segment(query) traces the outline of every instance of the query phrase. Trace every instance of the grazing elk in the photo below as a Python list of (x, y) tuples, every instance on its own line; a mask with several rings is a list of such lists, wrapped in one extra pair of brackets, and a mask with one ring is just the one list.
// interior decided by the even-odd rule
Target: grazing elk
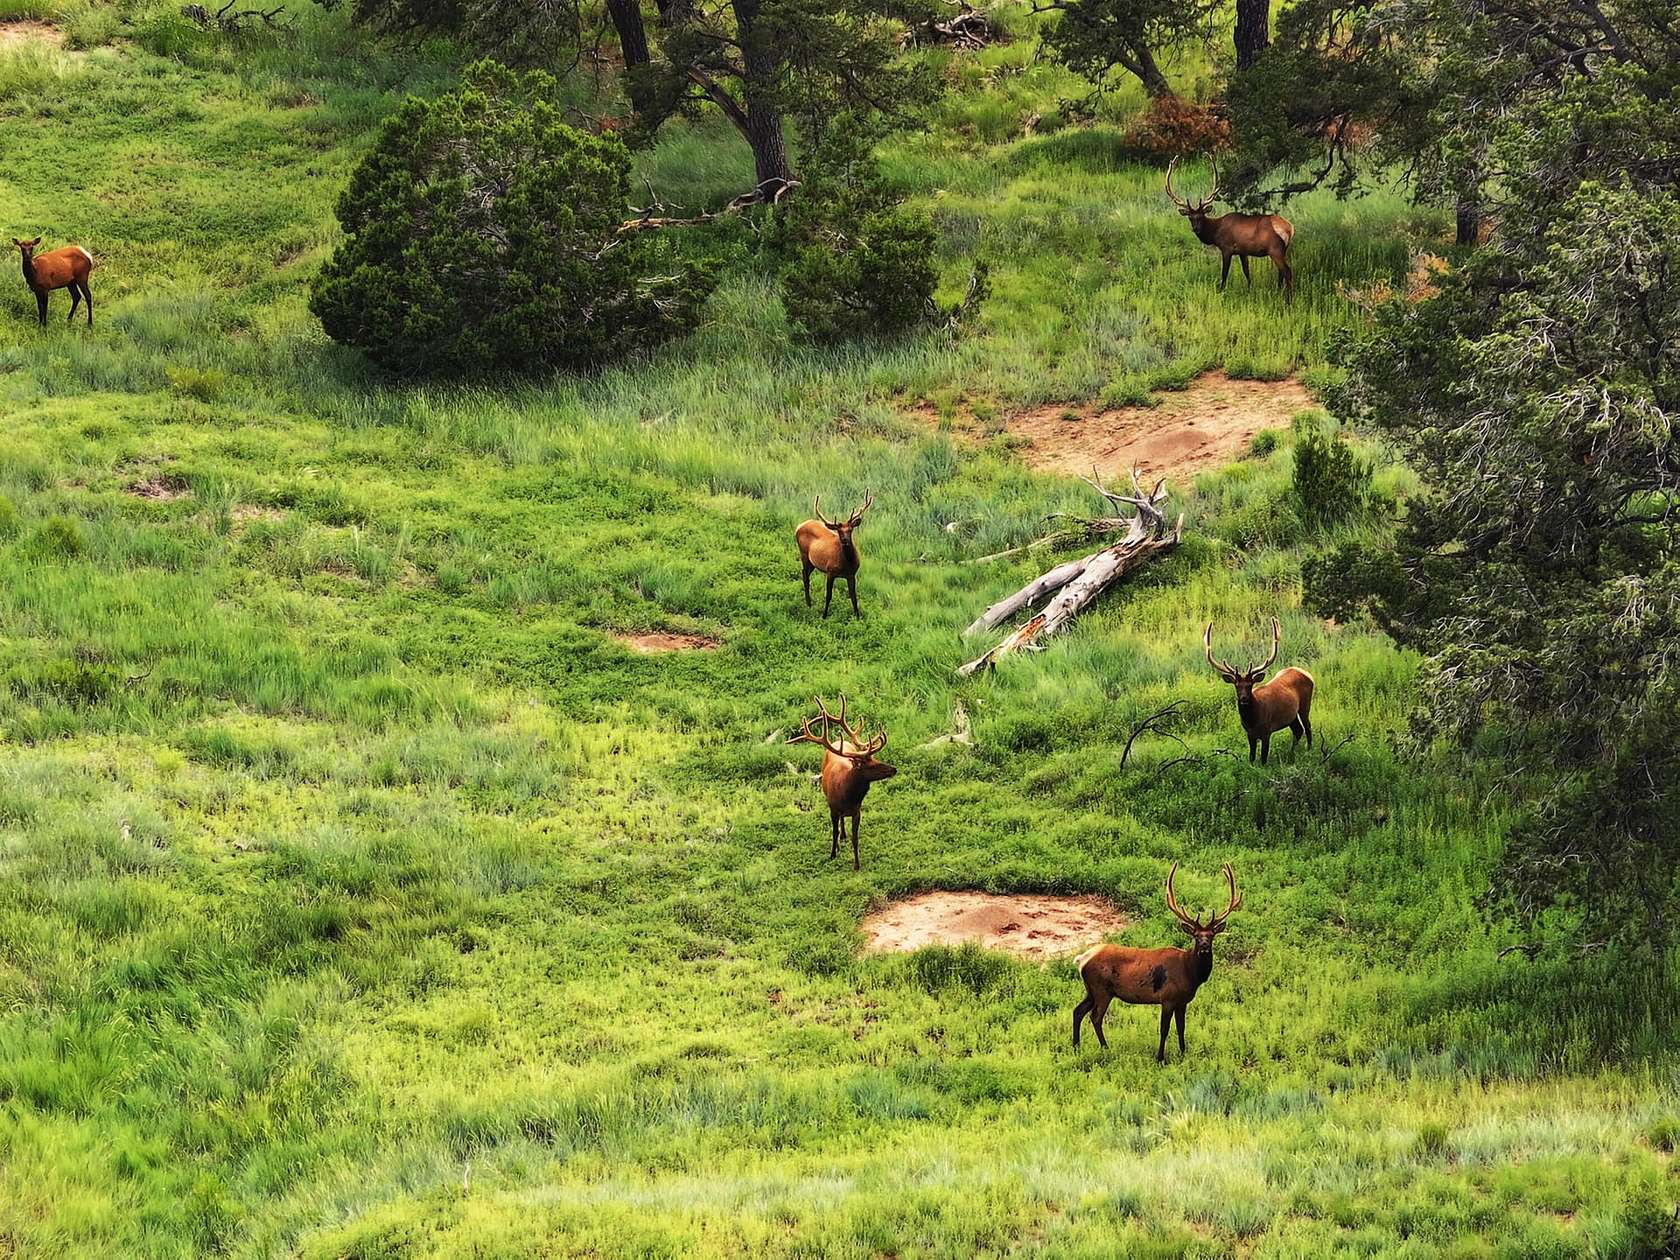
[(49, 292), (68, 287), (73, 295), (69, 318), (73, 322), (78, 302), (85, 300), (88, 327), (93, 323), (93, 300), (87, 280), (94, 265), (91, 253), (83, 247), (75, 245), (63, 247), (37, 256), (33, 253), (42, 237), (27, 241), (13, 239), (22, 256), (22, 272), (27, 285), (37, 297), (40, 324), (46, 326)]
[(1182, 912), (1174, 893), (1175, 861), (1166, 880), (1166, 904), (1195, 943), (1191, 949), (1164, 948), (1148, 949), (1103, 944), (1079, 956), (1077, 964), (1087, 995), (1073, 1011), (1073, 1046), (1079, 1047), (1081, 1023), (1088, 1013), (1100, 1045), (1107, 1048), (1102, 1024), (1111, 1000), (1117, 998), (1128, 1004), (1157, 1005), (1161, 1008), (1158, 1062), (1164, 1062), (1169, 1023), (1175, 1020), (1181, 1054), (1185, 1054), (1185, 1009), (1209, 976), (1213, 965), (1212, 939), (1225, 930), (1227, 918), (1242, 904), (1229, 863), (1221, 867), (1230, 889), (1229, 906), (1205, 925)]
[(1222, 256), (1222, 271), (1218, 290), (1226, 288), (1232, 256), (1239, 258), (1246, 283), (1252, 284), (1248, 258), (1269, 257), (1274, 264), (1287, 299), (1293, 298), (1293, 275), (1287, 257), (1294, 233), (1293, 225), (1280, 215), (1232, 212), (1221, 216), (1208, 216), (1207, 211), (1215, 199), (1218, 189), (1217, 159), (1212, 159), (1212, 186), (1205, 197), (1193, 203), (1177, 196), (1172, 188), (1172, 177), (1177, 158), (1169, 163), (1166, 175), (1166, 192), (1181, 214), (1186, 216), (1194, 234), (1202, 243), (1217, 248)]
[[(820, 717), (804, 720), (800, 734), (787, 739), (788, 744), (807, 742), (820, 744), (825, 751), (821, 775), (821, 787), (831, 812), (831, 859), (838, 855), (846, 817), (851, 819), (851, 841), (855, 870), (860, 868), (858, 831), (862, 803), (871, 783), (895, 776), (897, 768), (877, 760), (876, 756), (887, 745), (887, 734), (881, 729), (867, 742), (846, 720), (846, 699), (841, 694), (839, 716), (830, 714), (821, 698), (816, 699)], [(832, 737), (835, 725), (842, 731), (838, 741)], [(814, 729), (819, 722), (823, 725), (821, 735)]]
[(1214, 657), (1211, 645), (1213, 622), (1209, 623), (1204, 634), (1204, 646), (1208, 662), (1224, 680), (1235, 687), (1239, 716), (1248, 739), (1251, 763), (1258, 745), (1261, 765), (1267, 764), (1271, 734), (1286, 728), (1294, 734), (1292, 749), (1305, 737), (1309, 748), (1313, 742), (1310, 710), (1315, 684), (1312, 675), (1294, 666), (1283, 669), (1268, 683), (1257, 685), (1276, 656), (1281, 638), (1281, 624), (1274, 616), (1272, 650), (1262, 664), (1239, 671)]
[(843, 577), (847, 582), (854, 615), (860, 615), (855, 585), (860, 559), (852, 534), (873, 502), (873, 494), (867, 491), (864, 502), (845, 520), (827, 520), (820, 512), (820, 494), (814, 500), (815, 518), (798, 525), (796, 536), (802, 559), (804, 592), (808, 608), (812, 603), (810, 582), (813, 569), (825, 573), (827, 586), (822, 617), (828, 618), (835, 580)]

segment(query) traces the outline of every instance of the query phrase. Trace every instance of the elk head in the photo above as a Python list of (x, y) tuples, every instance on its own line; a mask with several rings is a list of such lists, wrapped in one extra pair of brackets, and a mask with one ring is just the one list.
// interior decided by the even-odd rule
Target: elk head
[(1233, 869), (1229, 863), (1223, 864), (1222, 871), (1227, 880), (1230, 894), (1227, 908), (1222, 912), (1211, 916), (1206, 924), (1184, 912), (1177, 901), (1173, 886), (1173, 881), (1178, 863), (1174, 862), (1166, 881), (1166, 903), (1183, 929), (1194, 938), (1193, 954), (1200, 960), (1205, 958), (1211, 967), (1212, 940), (1224, 931), (1228, 917), (1241, 906), (1242, 900), (1236, 888)]
[(25, 261), (31, 261), (34, 249), (39, 245), (42, 238), (38, 236), (31, 240), (21, 240), (14, 238), (14, 243), (20, 250)]
[(1196, 201), (1192, 201), (1181, 198), (1174, 192), (1172, 182), (1173, 173), (1178, 158), (1171, 159), (1166, 173), (1165, 188), (1166, 193), (1180, 213), (1188, 219), (1193, 230), (1199, 237), (1208, 220), (1207, 211), (1213, 204), (1217, 194), (1219, 181), (1216, 158), (1209, 154), (1212, 173), (1212, 184), (1206, 196)]
[(1211, 645), (1212, 622), (1209, 623), (1204, 634), (1204, 647), (1209, 663), (1224, 680), (1235, 687), (1239, 713), (1245, 720), (1252, 717), (1255, 704), (1254, 687), (1263, 681), (1265, 672), (1276, 658), (1281, 638), (1281, 626), (1279, 620), (1273, 617), (1273, 640), (1270, 653), (1262, 663), (1257, 666), (1251, 665), (1240, 672), (1214, 656)]
[[(819, 711), (818, 716), (803, 720), (800, 733), (787, 739), (786, 743), (816, 743), (832, 756), (844, 759), (863, 772), (869, 781), (889, 778), (896, 774), (896, 768), (876, 760), (877, 756), (887, 745), (888, 737), (884, 729), (878, 727), (873, 735), (866, 738), (855, 725), (846, 721), (847, 699), (841, 692), (838, 715), (831, 713), (820, 696), (814, 698)], [(833, 733), (837, 726), (840, 732), (839, 739)]]
[(871, 491), (866, 490), (864, 502), (845, 518), (829, 519), (822, 514), (820, 508), (820, 495), (815, 496), (813, 506), (816, 517), (825, 526), (835, 533), (844, 548), (849, 550), (853, 545), (852, 534), (873, 502), (873, 495)]

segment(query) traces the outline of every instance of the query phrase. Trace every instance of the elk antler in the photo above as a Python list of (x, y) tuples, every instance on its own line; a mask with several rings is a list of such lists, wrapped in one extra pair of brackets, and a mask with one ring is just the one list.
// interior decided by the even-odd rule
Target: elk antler
[(1198, 208), (1204, 211), (1212, 205), (1217, 195), (1219, 184), (1219, 177), (1216, 155), (1210, 150), (1209, 154), (1211, 170), (1212, 184), (1208, 193), (1201, 201)]
[(1169, 165), (1166, 171), (1165, 188), (1166, 194), (1179, 209), (1189, 210), (1189, 203), (1185, 200), (1180, 198), (1174, 193), (1172, 185), (1172, 176), (1178, 159), (1176, 156), (1169, 161)]
[(820, 510), (820, 493), (814, 497), (813, 509), (816, 516), (823, 524), (832, 528), (838, 524), (838, 519), (831, 521), (822, 514)]
[(866, 488), (865, 501), (851, 514), (850, 524), (854, 527), (861, 522), (862, 517), (873, 503), (873, 493)]
[(1209, 664), (1219, 673), (1221, 677), (1229, 681), (1236, 677), (1236, 671), (1226, 663), (1214, 657), (1211, 646), (1211, 634), (1214, 623), (1210, 621), (1204, 633), (1204, 647)]
[(1185, 928), (1198, 932), (1205, 930), (1199, 920), (1191, 917), (1182, 910), (1178, 903), (1174, 891), (1173, 882), (1178, 864), (1175, 860), (1170, 870), (1166, 883), (1166, 901), (1169, 909)]
[[(840, 711), (838, 715), (830, 713), (821, 697), (813, 697), (819, 711), (819, 716), (803, 720), (800, 734), (789, 738), (786, 743), (810, 742), (818, 744), (833, 755), (850, 759), (868, 759), (885, 748), (888, 738), (884, 729), (878, 728), (874, 737), (866, 741), (846, 719), (847, 702), (844, 693), (840, 693)], [(844, 738), (837, 742), (832, 739), (832, 729), (838, 725)], [(823, 728), (820, 736), (813, 728), (820, 722)]]
[(1258, 666), (1251, 666), (1248, 672), (1252, 674), (1263, 674), (1275, 659), (1278, 651), (1281, 637), (1281, 626), (1279, 620), (1274, 615), (1273, 620), (1274, 634), (1271, 650), (1265, 661)]
[(1232, 866), (1229, 862), (1222, 864), (1222, 870), (1227, 879), (1230, 894), (1229, 903), (1225, 911), (1215, 916), (1210, 923), (1210, 927), (1223, 925), (1230, 914), (1240, 907), (1242, 903), (1242, 898), (1237, 889)]

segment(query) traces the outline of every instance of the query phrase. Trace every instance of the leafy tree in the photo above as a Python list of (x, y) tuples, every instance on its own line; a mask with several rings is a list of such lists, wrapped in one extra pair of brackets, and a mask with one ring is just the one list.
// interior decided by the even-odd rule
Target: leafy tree
[(1044, 46), (1060, 61), (1101, 88), (1108, 85), (1116, 69), (1134, 76), (1153, 99), (1175, 95), (1156, 58), (1166, 50), (1205, 42), (1211, 35), (1214, 21), (1225, 9), (1217, 0), (1048, 0), (1039, 10), (1059, 12), (1059, 20), (1044, 33)]
[(360, 348), (383, 367), (406, 372), (473, 372), (544, 367), (585, 368), (650, 347), (690, 328), (708, 289), (707, 269), (683, 261), (659, 234), (617, 232), (628, 216), (629, 156), (619, 140), (580, 133), (561, 122), (552, 77), (539, 71), (521, 75), (491, 61), (470, 67), (459, 90), (432, 100), (409, 99), (384, 126), (376, 143), (355, 171), (337, 210), (347, 237), (317, 278), (310, 303), (331, 338)]
[(925, 211), (907, 209), (885, 181), (869, 152), (868, 128), (861, 125), (835, 128), (808, 161), (800, 193), (778, 207), (769, 236), (770, 251), (778, 258), (783, 299), (791, 323), (798, 334), (813, 340), (834, 340), (867, 334), (894, 334), (939, 315), (935, 300), (937, 231)]
[[(1540, 934), (1551, 926), (1582, 945), (1641, 944), (1664, 960), (1680, 917), (1680, 518), (1680, 99), (1680, 28), (1670, 5), (1605, 8), (1590, 32), (1549, 28), (1564, 79), (1556, 92), (1523, 94), (1485, 138), (1491, 168), (1501, 171), (1501, 231), (1424, 303), (1382, 308), (1372, 329), (1342, 352), (1351, 377), (1333, 403), (1391, 438), (1428, 485), (1388, 547), (1348, 546), (1309, 569), (1309, 598), (1318, 609), (1344, 616), (1363, 607), (1397, 640), (1426, 654), (1415, 720), (1420, 734), (1474, 747), (1495, 738), (1527, 752), (1541, 790), (1509, 838), (1486, 904)], [(1531, 68), (1538, 53), (1525, 40), (1509, 53)]]

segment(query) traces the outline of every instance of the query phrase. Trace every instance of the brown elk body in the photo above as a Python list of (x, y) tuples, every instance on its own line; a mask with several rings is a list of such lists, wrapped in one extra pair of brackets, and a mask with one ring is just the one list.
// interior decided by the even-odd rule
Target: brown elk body
[(85, 300), (88, 327), (93, 323), (93, 301), (88, 280), (94, 265), (91, 253), (83, 247), (74, 245), (59, 248), (38, 256), (33, 253), (42, 238), (38, 237), (30, 241), (14, 240), (22, 255), (22, 272), (27, 285), (36, 296), (40, 323), (46, 326), (49, 292), (68, 287), (73, 295), (69, 318), (73, 322), (78, 303)]
[(1274, 638), (1270, 654), (1264, 662), (1241, 671), (1214, 657), (1211, 645), (1212, 622), (1204, 632), (1204, 647), (1209, 663), (1224, 680), (1235, 687), (1239, 716), (1248, 739), (1251, 763), (1258, 747), (1262, 766), (1267, 763), (1271, 735), (1287, 728), (1294, 737), (1292, 748), (1304, 737), (1309, 747), (1314, 743), (1310, 712), (1315, 684), (1312, 676), (1300, 668), (1286, 667), (1264, 685), (1257, 685), (1276, 656), (1281, 636), (1279, 619), (1273, 617)]
[(824, 573), (827, 583), (822, 617), (828, 618), (835, 580), (843, 578), (847, 583), (854, 615), (860, 615), (855, 582), (861, 559), (852, 535), (874, 499), (867, 491), (865, 501), (846, 519), (827, 520), (820, 512), (820, 495), (814, 502), (815, 518), (801, 523), (795, 532), (802, 559), (802, 577), (807, 607), (812, 605), (811, 575), (814, 570)]
[(1108, 1048), (1102, 1024), (1110, 1004), (1116, 998), (1128, 1004), (1160, 1006), (1158, 1061), (1164, 1062), (1169, 1025), (1175, 1021), (1181, 1055), (1185, 1052), (1185, 1010), (1202, 984), (1210, 977), (1213, 963), (1212, 940), (1225, 929), (1227, 917), (1242, 904), (1229, 863), (1222, 868), (1230, 887), (1229, 907), (1205, 925), (1182, 912), (1172, 890), (1176, 861), (1166, 880), (1166, 904), (1195, 943), (1190, 949), (1165, 948), (1143, 949), (1107, 944), (1095, 947), (1079, 957), (1077, 964), (1087, 995), (1073, 1011), (1073, 1046), (1079, 1047), (1082, 1020), (1088, 1015), (1101, 1046)]
[(1192, 202), (1178, 197), (1172, 189), (1172, 176), (1176, 158), (1169, 165), (1166, 178), (1166, 192), (1201, 242), (1218, 249), (1222, 256), (1222, 270), (1218, 290), (1226, 288), (1232, 257), (1239, 258), (1246, 283), (1252, 283), (1248, 260), (1252, 257), (1265, 257), (1271, 260), (1279, 275), (1279, 285), (1290, 299), (1293, 295), (1293, 275), (1287, 256), (1295, 231), (1290, 221), (1278, 215), (1233, 212), (1220, 216), (1209, 216), (1207, 211), (1214, 201), (1218, 186), (1217, 163), (1213, 163), (1213, 184), (1205, 198)]
[[(896, 775), (896, 767), (877, 760), (877, 754), (886, 747), (887, 737), (883, 730), (866, 740), (845, 721), (846, 700), (841, 694), (839, 715), (831, 715), (821, 699), (816, 699), (820, 717), (804, 720), (800, 734), (790, 738), (787, 743), (811, 742), (822, 746), (825, 754), (821, 774), (821, 787), (831, 813), (831, 859), (838, 855), (847, 819), (851, 820), (851, 843), (855, 870), (860, 868), (859, 849), (859, 829), (861, 806), (871, 784)], [(837, 725), (841, 733), (837, 740), (833, 733)], [(821, 734), (816, 731), (817, 723), (823, 724)]]

